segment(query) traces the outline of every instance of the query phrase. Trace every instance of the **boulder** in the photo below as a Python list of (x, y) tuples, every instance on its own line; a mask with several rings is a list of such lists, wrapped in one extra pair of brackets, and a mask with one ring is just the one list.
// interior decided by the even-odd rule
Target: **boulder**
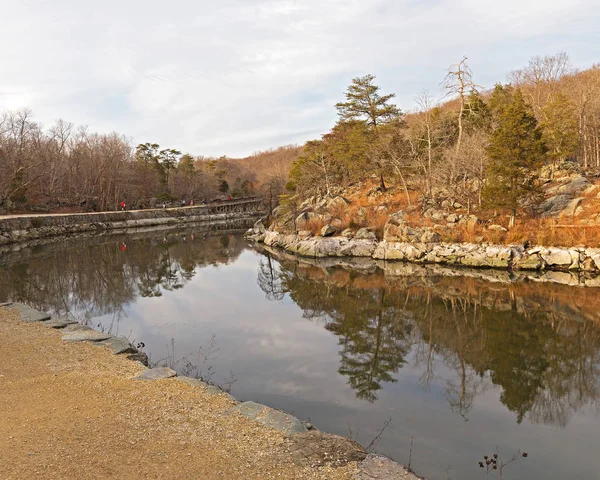
[(589, 248), (584, 251), (584, 254), (586, 257), (591, 259), (597, 270), (600, 270), (600, 248)]
[(396, 225), (392, 223), (388, 222), (384, 227), (383, 237), (384, 241), (389, 242), (418, 242), (421, 236), (422, 232), (420, 229), (416, 229), (405, 225)]
[(106, 334), (92, 330), (88, 330), (86, 331), (79, 331), (67, 332), (62, 336), (62, 340), (69, 342), (82, 342), (86, 341), (91, 342), (96, 342), (105, 340), (110, 339), (111, 335)]
[(147, 367), (149, 364), (149, 360), (147, 354), (143, 352), (136, 352), (138, 353), (128, 354), (127, 355), (128, 360), (137, 361), (141, 363), (145, 366)]
[(175, 380), (185, 383), (190, 386), (202, 388), (204, 391), (210, 395), (222, 396), (233, 402), (237, 404), (240, 403), (230, 394), (217, 386), (210, 384), (199, 379), (194, 378), (185, 376), (178, 376)]
[(347, 245), (347, 240), (342, 237), (330, 237), (318, 239), (314, 241), (315, 253), (315, 257), (331, 257), (340, 256), (340, 252), (343, 246)]
[(579, 207), (581, 203), (584, 199), (583, 197), (579, 197), (569, 201), (559, 214), (559, 217), (572, 217), (577, 216), (581, 214), (581, 210)]
[(315, 197), (313, 196), (310, 197), (306, 199), (301, 203), (299, 208), (302, 210), (304, 209), (308, 209), (315, 201)]
[(488, 230), (500, 232), (507, 232), (508, 230), (500, 225), (494, 224), (487, 226), (487, 228)]
[(390, 242), (392, 243), (383, 242), (378, 244), (373, 254), (373, 258), (384, 260), (402, 260), (416, 262), (421, 260), (428, 250), (428, 247), (419, 243), (413, 244), (401, 242)]
[(339, 231), (344, 229), (344, 223), (341, 219), (337, 218), (333, 218), (333, 219), (330, 224), (333, 227)]
[(331, 225), (327, 225), (323, 227), (320, 232), (320, 235), (324, 237), (328, 237), (334, 235), (337, 231), (337, 229)]
[(261, 219), (259, 219), (259, 220), (255, 222), (252, 229), (255, 234), (264, 234), (266, 231), (266, 229)]
[(138, 375), (133, 379), (140, 380), (147, 380), (151, 381), (156, 380), (172, 378), (177, 376), (177, 373), (172, 369), (168, 367), (156, 367), (158, 368), (149, 369)]
[(344, 237), (349, 238), (349, 239), (354, 237), (354, 233), (351, 228), (347, 228), (341, 232), (341, 235)]
[(446, 217), (446, 221), (449, 223), (454, 223), (458, 222), (459, 218), (458, 215), (453, 213), (454, 214), (451, 214)]
[(105, 340), (94, 343), (97, 345), (105, 346), (109, 348), (113, 353), (117, 355), (122, 354), (133, 354), (139, 351), (129, 342), (127, 338), (123, 337), (118, 337), (112, 336)]
[(58, 318), (60, 319), (55, 319), (47, 321), (42, 322), (42, 324), (50, 328), (58, 329), (62, 329), (70, 325), (74, 325), (79, 323), (73, 320), (65, 319)]
[(566, 183), (562, 183), (559, 185), (555, 185), (550, 187), (546, 189), (546, 192), (551, 195), (566, 194), (570, 196), (574, 195), (578, 195), (586, 190), (591, 186), (591, 182), (587, 178), (583, 177), (577, 177), (569, 179)]
[(420, 237), (420, 242), (423, 243), (437, 243), (442, 241), (442, 238), (440, 234), (436, 232), (428, 230), (425, 230)]
[(296, 434), (289, 437), (285, 442), (290, 457), (295, 464), (310, 467), (318, 467), (328, 465), (335, 467), (343, 466), (351, 462), (359, 462), (363, 460), (367, 457), (367, 453), (363, 447), (351, 439), (323, 432), (316, 430)]
[(540, 258), (537, 253), (525, 253), (517, 259), (513, 265), (513, 268), (520, 270), (539, 270), (542, 266), (542, 262)]
[(399, 226), (404, 224), (405, 222), (405, 212), (401, 210), (389, 215), (387, 222), (389, 224), (395, 225)]
[(308, 223), (313, 221), (318, 222), (326, 223), (326, 216), (322, 214), (310, 211), (302, 213), (296, 217), (295, 222), (297, 230), (307, 230)]
[(346, 245), (342, 246), (338, 253), (340, 256), (361, 257), (371, 257), (373, 254), (377, 246), (376, 240), (364, 239), (351, 239)]
[(12, 309), (16, 310), (20, 317), (21, 321), (28, 322), (38, 322), (50, 320), (51, 316), (45, 312), (40, 311), (32, 308), (24, 304), (18, 303), (13, 303), (8, 306)]
[(540, 256), (549, 267), (553, 267), (566, 268), (570, 267), (573, 262), (573, 258), (569, 250), (557, 248), (551, 248), (547, 249), (543, 249), (540, 253)]
[(376, 240), (377, 238), (374, 232), (367, 228), (360, 228), (356, 233), (354, 236), (354, 239), (371, 240)]
[(358, 464), (358, 471), (354, 476), (354, 480), (421, 480), (408, 469), (386, 457), (374, 454), (369, 454), (366, 459)]
[(73, 324), (71, 324), (64, 327), (63, 331), (67, 332), (86, 331), (90, 331), (94, 330), (91, 327), (77, 323)]
[(538, 210), (540, 216), (545, 217), (551, 217), (558, 216), (569, 204), (571, 200), (570, 195), (566, 194), (559, 194), (546, 199), (546, 200), (539, 205)]
[(292, 435), (308, 431), (307, 427), (298, 419), (286, 413), (252, 401), (249, 401), (238, 404), (227, 412), (240, 414), (247, 418), (287, 435)]
[(302, 230), (297, 233), (298, 239), (302, 240), (310, 238), (313, 236), (312, 232), (307, 230)]
[(336, 196), (328, 201), (327, 204), (327, 208), (330, 209), (341, 209), (346, 207), (348, 203), (344, 198), (340, 196)]
[(434, 221), (440, 222), (445, 220), (445, 216), (443, 212), (435, 211), (431, 213), (431, 217), (430, 218)]

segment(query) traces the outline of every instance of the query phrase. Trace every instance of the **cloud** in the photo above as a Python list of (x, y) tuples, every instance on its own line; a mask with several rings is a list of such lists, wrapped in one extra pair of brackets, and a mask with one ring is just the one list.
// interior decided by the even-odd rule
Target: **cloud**
[(336, 119), (334, 106), (352, 77), (373, 72), (384, 91), (396, 91), (398, 103), (404, 110), (414, 108), (413, 97), (424, 87), (437, 94), (446, 67), (468, 54), (478, 83), (488, 86), (504, 78), (509, 70), (524, 64), (529, 56), (568, 49), (576, 64), (586, 65), (598, 57), (600, 41), (596, 28), (600, 15), (594, 0), (542, 0), (496, 2), (471, 0), (226, 0), (219, 2), (180, 0), (167, 3), (154, 1), (103, 2), (102, 7), (72, 0), (11, 2), (4, 7), (0, 57), (3, 67), (0, 108), (31, 107), (39, 120), (47, 124), (61, 117), (99, 131), (118, 131), (131, 136), (134, 142), (151, 141), (201, 155), (241, 155), (285, 143), (300, 143), (328, 130)]

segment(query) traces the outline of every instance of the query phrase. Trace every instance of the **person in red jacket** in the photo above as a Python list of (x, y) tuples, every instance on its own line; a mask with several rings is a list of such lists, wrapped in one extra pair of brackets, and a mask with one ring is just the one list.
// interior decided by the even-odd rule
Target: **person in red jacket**
[(124, 201), (122, 201), (120, 205), (121, 207), (121, 211), (125, 211), (125, 209), (126, 205)]

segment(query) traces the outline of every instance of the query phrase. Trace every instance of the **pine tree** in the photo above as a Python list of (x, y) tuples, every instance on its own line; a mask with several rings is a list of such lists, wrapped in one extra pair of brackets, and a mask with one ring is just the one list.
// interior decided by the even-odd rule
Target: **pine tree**
[(346, 98), (346, 102), (337, 103), (336, 106), (339, 115), (342, 121), (357, 120), (361, 120), (365, 121), (367, 125), (375, 129), (380, 125), (395, 119), (401, 115), (400, 110), (393, 104), (388, 103), (396, 94), (390, 94), (381, 96), (379, 93), (379, 87), (373, 84), (376, 76), (369, 74), (362, 77), (358, 77), (353, 79), (345, 94)]
[[(379, 86), (374, 85), (375, 75), (368, 74), (362, 77), (358, 77), (353, 79), (345, 94), (346, 102), (337, 103), (336, 107), (342, 123), (353, 122), (361, 122), (377, 139), (379, 127), (397, 122), (400, 127), (402, 114), (395, 104), (388, 103), (396, 94), (379, 95)], [(386, 190), (384, 178), (384, 167), (385, 161), (377, 155), (378, 148), (374, 148), (372, 161), (375, 165), (380, 179), (380, 187), (382, 191)]]
[(569, 99), (566, 95), (559, 93), (543, 107), (542, 112), (544, 118), (541, 124), (543, 131), (544, 138), (549, 150), (549, 156), (552, 162), (552, 175), (556, 167), (557, 163), (569, 157), (577, 154), (579, 145), (578, 130), (579, 128), (576, 107)]
[(483, 193), (484, 199), (489, 206), (496, 208), (505, 208), (511, 211), (514, 217), (523, 201), (535, 191), (536, 177), (536, 170), (543, 164), (546, 157), (546, 148), (542, 138), (542, 134), (531, 108), (525, 101), (521, 92), (517, 90), (512, 97), (510, 102), (499, 116), (499, 125), (492, 134), (487, 151), (490, 158), (487, 182)]

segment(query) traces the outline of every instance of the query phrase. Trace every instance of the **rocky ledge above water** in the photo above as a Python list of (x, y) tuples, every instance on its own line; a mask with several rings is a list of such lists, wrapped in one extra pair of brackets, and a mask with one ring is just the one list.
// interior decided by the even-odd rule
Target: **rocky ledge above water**
[[(313, 236), (308, 232), (301, 232), (287, 234), (269, 230), (259, 221), (245, 235), (251, 240), (272, 247), (277, 247), (298, 255), (314, 258), (337, 257), (369, 257), (376, 260), (409, 262), (425, 264), (437, 264), (476, 268), (490, 268), (514, 271), (557, 272), (567, 272), (581, 278), (580, 284), (591, 286), (600, 286), (600, 249), (580, 247), (572, 248), (544, 247), (539, 246), (527, 248), (522, 245), (504, 245), (465, 243), (444, 243), (432, 235), (415, 236), (413, 241), (398, 241), (378, 240), (373, 232), (368, 229), (361, 229), (351, 237), (346, 235), (334, 236)], [(388, 232), (394, 227), (398, 230), (416, 230), (409, 227), (404, 227), (392, 216), (384, 230)]]

